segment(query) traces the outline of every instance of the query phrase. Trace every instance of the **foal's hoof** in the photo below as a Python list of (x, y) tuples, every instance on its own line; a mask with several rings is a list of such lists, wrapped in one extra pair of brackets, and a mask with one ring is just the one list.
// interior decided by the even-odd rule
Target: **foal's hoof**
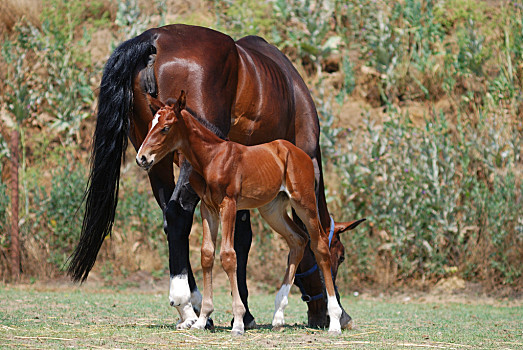
[[(249, 314), (246, 314), (243, 319), (244, 321), (244, 328), (245, 330), (249, 330), (256, 329), (257, 327), (257, 325), (253, 316)], [(230, 323), (231, 327), (233, 327), (234, 323), (234, 318), (233, 318)]]
[(186, 330), (190, 328), (194, 325), (197, 320), (196, 318), (190, 318), (192, 319), (188, 319), (183, 322), (179, 323), (176, 327), (177, 330)]
[(284, 326), (282, 325), (273, 325), (272, 327), (272, 331), (279, 332), (283, 331), (284, 330)]
[(328, 331), (329, 335), (337, 335), (335, 336), (341, 335), (341, 329), (336, 330), (336, 329), (334, 330), (330, 330)]
[(235, 336), (242, 336), (244, 335), (244, 331), (242, 330), (237, 329), (233, 329), (231, 332), (232, 335)]
[(191, 329), (198, 329), (202, 330), (206, 328), (207, 324), (207, 320), (205, 320), (201, 318), (200, 318), (192, 325)]

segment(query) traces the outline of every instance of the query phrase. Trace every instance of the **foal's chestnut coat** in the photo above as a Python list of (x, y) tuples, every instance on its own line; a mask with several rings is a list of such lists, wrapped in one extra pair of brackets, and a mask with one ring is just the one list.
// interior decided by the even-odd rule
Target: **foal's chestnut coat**
[(169, 153), (175, 150), (180, 151), (193, 167), (190, 183), (202, 200), (201, 211), (203, 222), (203, 241), (201, 251), (201, 259), (204, 281), (202, 308), (198, 320), (194, 320), (193, 328), (203, 329), (213, 309), (212, 292), (212, 269), (214, 260), (216, 239), (220, 221), (222, 226), (222, 243), (220, 255), (222, 265), (229, 278), (232, 290), (234, 322), (232, 332), (241, 335), (244, 331), (243, 317), (245, 310), (238, 291), (236, 271), (236, 254), (234, 250), (234, 225), (237, 210), (258, 208), (260, 213), (273, 229), (284, 237), (290, 248), (288, 264), (281, 288), (276, 297), (273, 327), (280, 327), (284, 325), (283, 311), (287, 303), (287, 297), (295, 276), (296, 268), (302, 258), (308, 238), (307, 234), (289, 218), (286, 209), (289, 202), (305, 225), (310, 235), (311, 246), (324, 277), (328, 298), (329, 332), (341, 333), (340, 318), (342, 311), (336, 298), (331, 272), (331, 264), (328, 241), (319, 221), (315, 193), (315, 175), (312, 160), (306, 153), (288, 141), (280, 140), (254, 146), (245, 146), (238, 143), (222, 140), (196, 120), (185, 108), (185, 94), (182, 90), (179, 100), (172, 104), (166, 105), (148, 95), (151, 105), (159, 108), (151, 124), (151, 128), (136, 156), (137, 163), (147, 170)]

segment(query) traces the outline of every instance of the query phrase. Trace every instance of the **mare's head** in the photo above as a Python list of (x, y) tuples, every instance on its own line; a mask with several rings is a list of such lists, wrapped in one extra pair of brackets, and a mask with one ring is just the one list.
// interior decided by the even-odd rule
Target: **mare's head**
[(186, 100), (186, 95), (182, 89), (180, 96), (177, 100), (169, 99), (166, 104), (148, 94), (147, 97), (151, 110), (156, 111), (153, 119), (150, 123), (148, 132), (137, 154), (136, 159), (137, 164), (145, 170), (149, 170), (156, 163), (163, 159), (166, 155), (180, 147), (180, 131), (176, 126), (181, 117), (181, 113), (189, 113), (185, 110)]
[[(329, 323), (327, 312), (326, 298), (320, 297), (324, 290), (324, 286), (322, 280), (319, 275), (319, 268), (313, 274), (302, 278), (303, 287), (308, 297), (302, 296), (306, 298), (310, 297), (314, 300), (308, 302), (308, 326), (313, 327), (328, 327)], [(332, 238), (330, 242), (330, 249), (332, 272), (333, 280), (336, 281), (336, 277), (340, 266), (345, 259), (345, 248), (341, 240), (341, 234), (357, 227), (362, 222), (366, 220), (364, 219), (347, 222), (334, 222)], [(316, 264), (314, 255), (310, 249), (306, 249), (301, 265), (302, 268), (301, 273), (305, 272)], [(352, 321), (349, 315), (343, 310), (340, 321), (342, 328), (352, 328)], [(325, 233), (330, 234), (330, 230)]]

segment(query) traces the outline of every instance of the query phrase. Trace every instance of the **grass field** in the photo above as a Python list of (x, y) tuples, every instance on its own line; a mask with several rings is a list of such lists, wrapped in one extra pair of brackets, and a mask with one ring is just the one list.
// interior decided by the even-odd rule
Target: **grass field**
[(329, 336), (326, 331), (306, 328), (306, 305), (300, 301), (297, 293), (292, 294), (286, 314), (287, 327), (282, 332), (275, 332), (270, 329), (273, 306), (273, 295), (252, 295), (249, 301), (260, 328), (249, 331), (242, 337), (230, 336), (230, 298), (224, 289), (215, 293), (215, 312), (213, 316), (216, 327), (215, 332), (201, 331), (177, 331), (175, 327), (177, 317), (174, 310), (167, 306), (166, 293), (156, 291), (144, 292), (134, 289), (77, 288), (69, 287), (54, 288), (25, 286), (0, 286), (0, 348), (53, 349), (69, 348), (146, 349), (180, 348), (201, 349), (235, 349), (278, 348), (291, 349), (326, 348), (331, 349), (354, 348), (379, 349), (523, 349), (523, 308), (520, 303), (497, 302), (485, 303), (469, 300), (462, 302), (445, 302), (445, 298), (430, 302), (425, 298), (384, 298), (346, 297), (341, 301), (358, 324), (356, 329), (343, 332), (341, 336)]

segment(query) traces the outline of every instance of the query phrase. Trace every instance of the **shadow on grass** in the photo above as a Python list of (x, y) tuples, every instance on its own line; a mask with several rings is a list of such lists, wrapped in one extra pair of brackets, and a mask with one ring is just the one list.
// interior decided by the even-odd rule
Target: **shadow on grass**
[[(282, 332), (291, 330), (310, 331), (320, 331), (323, 329), (315, 328), (310, 328), (303, 324), (285, 325), (276, 329), (273, 328), (272, 324), (259, 324), (254, 328), (246, 330), (246, 332), (253, 331), (265, 331)], [(177, 324), (146, 324), (142, 325), (136, 324), (120, 325), (120, 327), (126, 328), (127, 327), (131, 328), (142, 327), (150, 329), (158, 329), (175, 331), (184, 332), (194, 332), (195, 330), (188, 329), (184, 330), (179, 330), (176, 328)], [(205, 329), (206, 332), (213, 333), (226, 333), (231, 332), (232, 326), (215, 326), (211, 329)], [(202, 330), (196, 330), (196, 332), (200, 332)]]

